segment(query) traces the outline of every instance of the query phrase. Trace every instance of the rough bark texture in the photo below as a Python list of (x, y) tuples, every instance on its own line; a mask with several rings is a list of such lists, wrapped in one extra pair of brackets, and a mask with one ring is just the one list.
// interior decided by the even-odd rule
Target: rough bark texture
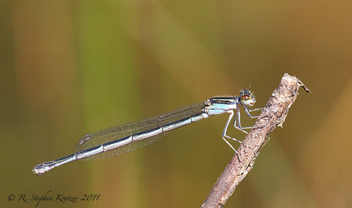
[(310, 93), (310, 91), (300, 80), (293, 76), (291, 76), (286, 73), (282, 78), (278, 88), (275, 89), (255, 124), (240, 146), (236, 153), (216, 183), (208, 196), (202, 206), (204, 208), (223, 207), (227, 200), (232, 195), (239, 183), (243, 180), (253, 167), (255, 160), (259, 153), (259, 151), (269, 140), (268, 136), (277, 126), (281, 126), (285, 120), (288, 113), (289, 109), (298, 96), (299, 87), (303, 87), (305, 91)]

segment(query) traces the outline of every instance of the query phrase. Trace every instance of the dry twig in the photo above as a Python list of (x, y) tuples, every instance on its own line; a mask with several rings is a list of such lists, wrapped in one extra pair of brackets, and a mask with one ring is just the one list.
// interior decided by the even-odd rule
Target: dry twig
[(237, 153), (234, 156), (216, 183), (208, 196), (202, 206), (202, 208), (208, 208), (223, 207), (227, 200), (232, 195), (239, 183), (243, 180), (253, 167), (255, 160), (259, 153), (259, 151), (269, 140), (268, 136), (277, 126), (281, 126), (285, 120), (290, 107), (296, 99), (298, 95), (299, 88), (303, 87), (306, 92), (310, 93), (310, 91), (300, 80), (293, 76), (291, 76), (286, 73), (283, 77), (277, 89), (275, 89), (255, 124), (240, 146)]

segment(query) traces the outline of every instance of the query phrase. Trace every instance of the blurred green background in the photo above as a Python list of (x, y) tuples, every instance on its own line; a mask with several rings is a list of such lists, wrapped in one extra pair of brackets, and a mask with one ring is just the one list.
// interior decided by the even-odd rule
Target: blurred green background
[[(59, 202), (40, 202), (37, 207), (121, 207), (125, 208), (174, 207), (200, 207), (234, 153), (220, 138), (228, 115), (212, 117), (172, 132), (159, 141), (139, 150), (110, 159), (87, 162), (79, 161), (65, 165), (39, 177), (30, 172), (37, 164), (72, 154), (75, 143), (85, 134), (97, 130), (161, 114), (182, 106), (205, 101), (209, 97), (220, 95), (237, 95), (240, 89), (250, 86), (258, 98), (255, 107), (263, 107), (285, 72), (297, 76), (313, 93), (307, 94), (303, 90), (289, 112), (283, 129), (279, 128), (270, 134), (271, 140), (262, 150), (252, 171), (239, 186), (224, 207), (308, 207), (352, 207), (351, 123), (352, 77), (352, 8), (349, 0), (243, 1), (204, 1), (90, 0), (31, 0), (2, 0), (0, 4), (0, 96), (1, 176), (0, 207), (34, 207), (38, 203), (18, 201), (19, 194), (26, 194), (27, 200), (34, 194), (42, 196), (51, 190), (48, 195), (55, 197), (59, 194), (81, 197), (85, 194), (100, 194), (99, 201)], [(245, 135), (231, 127), (228, 134), (242, 140)], [(252, 125), (254, 120), (243, 117), (243, 125)], [(15, 195), (15, 201), (7, 200), (11, 193)]]

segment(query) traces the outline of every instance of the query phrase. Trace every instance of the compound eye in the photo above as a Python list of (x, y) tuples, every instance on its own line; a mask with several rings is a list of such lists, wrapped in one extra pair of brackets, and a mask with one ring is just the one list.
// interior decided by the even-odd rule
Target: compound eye
[(245, 100), (249, 100), (250, 99), (250, 95), (247, 94), (240, 97), (242, 98), (240, 99)]

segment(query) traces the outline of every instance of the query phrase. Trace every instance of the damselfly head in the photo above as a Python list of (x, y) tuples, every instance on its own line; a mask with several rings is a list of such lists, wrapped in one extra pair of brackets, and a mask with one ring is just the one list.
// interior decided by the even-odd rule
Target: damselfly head
[(253, 92), (248, 89), (244, 89), (240, 91), (240, 101), (242, 105), (249, 106), (253, 106), (255, 104), (256, 100), (254, 94), (254, 92)]

